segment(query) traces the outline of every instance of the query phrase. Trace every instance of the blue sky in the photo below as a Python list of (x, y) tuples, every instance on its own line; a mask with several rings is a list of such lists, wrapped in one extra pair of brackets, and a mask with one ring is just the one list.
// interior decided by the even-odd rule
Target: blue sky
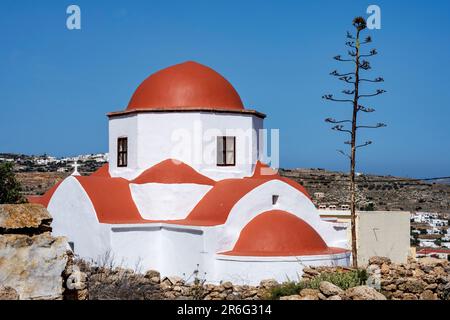
[[(348, 162), (335, 151), (343, 147), (344, 136), (330, 130), (323, 118), (344, 116), (351, 111), (346, 105), (325, 102), (320, 97), (325, 93), (337, 93), (343, 89), (341, 83), (328, 75), (333, 69), (345, 67), (331, 59), (334, 55), (345, 52), (345, 35), (354, 16), (366, 14), (367, 5), (378, 4), (382, 11), (382, 29), (370, 31), (380, 55), (372, 59), (373, 76), (383, 76), (386, 81), (382, 87), (388, 91), (386, 95), (369, 100), (377, 113), (361, 116), (364, 122), (386, 122), (387, 128), (366, 132), (361, 139), (371, 138), (375, 144), (360, 151), (358, 170), (362, 172), (420, 177), (450, 176), (450, 18), (450, 3), (446, 1), (290, 1), (232, 0), (198, 1), (16, 1), (2, 0), (0, 4), (0, 152), (47, 153), (60, 156), (107, 151), (107, 112), (124, 109), (134, 90), (145, 77), (162, 68), (188, 60), (194, 60), (212, 67), (233, 83), (247, 107), (267, 113), (266, 128), (280, 128), (281, 144), (281, 166), (286, 167), (318, 167), (336, 170), (347, 170)], [(80, 6), (82, 13), (82, 31), (69, 31), (66, 27), (66, 7), (72, 3)]]

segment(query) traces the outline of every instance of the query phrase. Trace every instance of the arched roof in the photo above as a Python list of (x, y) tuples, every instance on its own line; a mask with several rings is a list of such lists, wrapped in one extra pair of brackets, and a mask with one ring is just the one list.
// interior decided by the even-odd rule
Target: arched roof
[(344, 249), (332, 248), (328, 247), (322, 238), (308, 223), (296, 216), (285, 211), (277, 210), (271, 210), (263, 213), (257, 216), (252, 220), (243, 228), (233, 249), (222, 254), (228, 255), (243, 256), (299, 256), (312, 255), (333, 254), (346, 251)]
[(196, 62), (188, 61), (161, 70), (151, 75), (141, 83), (134, 93), (128, 105), (127, 110), (140, 109), (185, 109), (212, 108), (234, 110), (243, 110), (244, 108), (239, 95), (232, 85), (221, 75), (212, 69)]

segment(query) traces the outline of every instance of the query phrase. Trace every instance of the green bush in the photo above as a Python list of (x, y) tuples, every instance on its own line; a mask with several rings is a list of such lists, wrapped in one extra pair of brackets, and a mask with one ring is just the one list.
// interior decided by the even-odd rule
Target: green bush
[(342, 272), (325, 272), (309, 280), (300, 280), (299, 282), (289, 281), (281, 284), (272, 288), (269, 293), (269, 299), (278, 299), (283, 296), (298, 295), (300, 291), (306, 288), (313, 289), (318, 289), (321, 281), (327, 281), (339, 287), (344, 290), (353, 287), (365, 284), (367, 280), (367, 275), (366, 270), (362, 269), (361, 270), (357, 270)]

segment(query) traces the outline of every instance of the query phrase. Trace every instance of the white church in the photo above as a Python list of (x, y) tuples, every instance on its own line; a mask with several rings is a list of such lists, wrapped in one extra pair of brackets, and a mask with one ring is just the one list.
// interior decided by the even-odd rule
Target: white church
[(244, 107), (239, 95), (230, 83), (216, 71), (195, 62), (184, 62), (156, 72), (143, 81), (134, 93), (126, 109), (109, 113), (109, 163), (89, 176), (72, 175), (60, 182), (41, 197), (30, 197), (30, 202), (40, 203), (47, 207), (53, 218), (53, 234), (67, 237), (73, 251), (79, 257), (95, 261), (109, 253), (128, 267), (133, 267), (139, 263), (144, 270), (154, 269), (160, 271), (162, 276), (178, 276), (186, 278), (195, 271), (208, 283), (231, 281), (237, 284), (257, 284), (263, 279), (271, 278), (281, 281), (296, 279), (302, 272), (303, 267), (311, 265), (348, 265), (351, 255), (347, 248), (347, 231), (341, 225), (321, 219), (306, 190), (298, 183), (280, 176), (272, 169), (260, 162), (263, 142), (258, 132), (263, 128), (264, 114)]

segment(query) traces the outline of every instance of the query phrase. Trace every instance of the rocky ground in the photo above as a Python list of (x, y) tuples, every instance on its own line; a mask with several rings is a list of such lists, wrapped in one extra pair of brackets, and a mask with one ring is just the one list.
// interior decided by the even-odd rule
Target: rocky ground
[[(450, 213), (450, 185), (443, 183), (430, 183), (417, 180), (388, 176), (364, 175), (357, 176), (357, 182), (359, 209), (364, 210), (368, 208), (376, 210), (388, 210), (392, 211), (396, 210)], [(348, 175), (343, 173), (317, 169), (281, 169), (279, 174), (297, 181), (307, 189), (316, 204), (333, 205), (338, 206), (349, 203), (348, 192), (349, 183)], [(315, 197), (314, 193), (324, 193), (324, 198)]]

